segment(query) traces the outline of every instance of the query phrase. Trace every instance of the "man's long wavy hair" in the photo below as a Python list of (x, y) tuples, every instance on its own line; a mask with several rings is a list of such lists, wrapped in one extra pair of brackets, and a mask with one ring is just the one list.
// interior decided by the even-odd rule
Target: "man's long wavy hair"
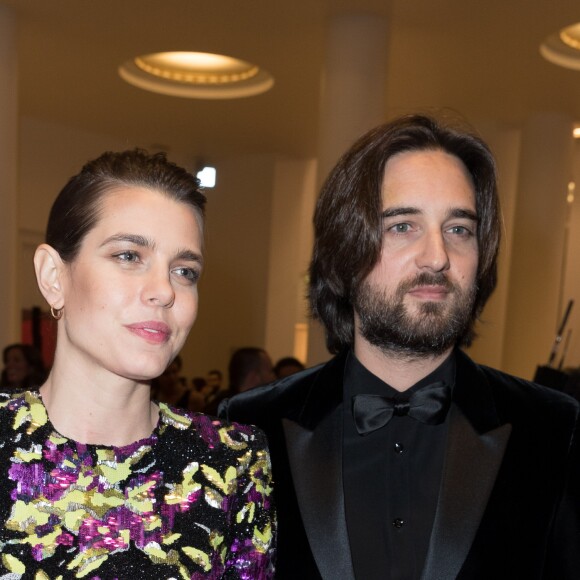
[(471, 177), (475, 188), (477, 217), (478, 265), (476, 279), (477, 289), (470, 327), (460, 341), (461, 345), (469, 346), (474, 336), (474, 324), (495, 287), (497, 280), (497, 258), (502, 228), (497, 189), (497, 173), (494, 159), (487, 145), (473, 133), (444, 124), (429, 116), (409, 115), (380, 126), (363, 135), (341, 158), (324, 183), (317, 204), (314, 217), (315, 242), (310, 268), (309, 296), (312, 316), (325, 326), (327, 346), (330, 352), (337, 353), (354, 343), (354, 315), (352, 300), (360, 285), (380, 258), (382, 243), (382, 185), (385, 165), (392, 156), (402, 152), (432, 150), (440, 150), (460, 158)]

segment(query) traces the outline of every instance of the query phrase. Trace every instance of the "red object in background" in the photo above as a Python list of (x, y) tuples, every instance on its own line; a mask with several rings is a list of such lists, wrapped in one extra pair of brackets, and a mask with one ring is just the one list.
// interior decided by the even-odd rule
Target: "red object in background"
[(57, 325), (55, 321), (48, 312), (42, 312), (39, 308), (35, 311), (31, 310), (22, 310), (22, 320), (21, 337), (22, 343), (34, 345), (40, 348), (45, 366), (49, 370), (52, 366), (56, 343), (56, 335)]

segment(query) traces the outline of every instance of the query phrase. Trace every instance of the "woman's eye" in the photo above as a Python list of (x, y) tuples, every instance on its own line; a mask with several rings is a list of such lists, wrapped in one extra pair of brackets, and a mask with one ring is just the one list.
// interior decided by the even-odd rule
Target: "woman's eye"
[(184, 267), (180, 267), (173, 270), (174, 273), (188, 281), (194, 284), (199, 279), (200, 273), (196, 270), (192, 268)]
[(139, 254), (134, 251), (125, 251), (117, 253), (113, 256), (121, 262), (130, 263), (139, 261)]

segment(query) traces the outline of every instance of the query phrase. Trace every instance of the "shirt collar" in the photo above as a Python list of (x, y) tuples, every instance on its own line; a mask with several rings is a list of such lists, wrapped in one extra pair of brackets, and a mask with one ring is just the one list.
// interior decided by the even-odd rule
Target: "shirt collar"
[[(395, 389), (368, 370), (356, 357), (352, 349), (348, 354), (345, 369), (344, 379), (345, 393), (348, 397), (360, 394), (374, 394), (395, 397), (401, 396), (401, 392)], [(455, 381), (456, 356), (453, 350), (448, 357), (433, 371), (403, 392), (408, 395), (434, 382), (441, 381), (452, 386), (454, 385)]]

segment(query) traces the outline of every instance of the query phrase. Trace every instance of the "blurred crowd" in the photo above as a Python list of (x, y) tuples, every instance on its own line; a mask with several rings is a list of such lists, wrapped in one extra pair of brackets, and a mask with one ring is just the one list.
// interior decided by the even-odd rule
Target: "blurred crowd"
[(204, 377), (199, 376), (189, 379), (182, 374), (182, 359), (178, 355), (162, 375), (152, 382), (152, 398), (175, 406), (215, 415), (221, 401), (236, 394), (280, 379), (304, 369), (304, 365), (294, 357), (283, 357), (274, 366), (268, 353), (263, 349), (255, 347), (245, 347), (237, 350), (231, 355), (226, 375), (220, 369), (210, 369)]
[[(285, 377), (304, 369), (304, 365), (294, 357), (283, 357), (274, 366), (268, 353), (263, 349), (255, 347), (245, 347), (237, 350), (231, 355), (226, 375), (219, 369), (210, 369), (206, 375), (189, 378), (183, 375), (183, 360), (179, 355), (167, 368), (164, 373), (152, 382), (152, 399), (174, 406), (215, 415), (222, 400), (233, 395), (271, 382)], [(32, 345), (16, 343), (5, 347), (3, 351), (3, 368), (1, 376), (1, 390), (34, 390), (41, 386), (46, 379), (48, 372), (44, 365), (40, 351)]]

